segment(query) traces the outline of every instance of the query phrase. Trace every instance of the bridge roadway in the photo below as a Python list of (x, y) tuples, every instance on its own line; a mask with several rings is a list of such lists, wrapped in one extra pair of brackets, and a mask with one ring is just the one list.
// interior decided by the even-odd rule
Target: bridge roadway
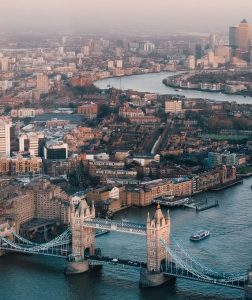
[(117, 265), (121, 267), (127, 267), (139, 269), (142, 267), (147, 267), (147, 264), (144, 262), (135, 261), (117, 258), (114, 258), (102, 256), (93, 255), (95, 256), (86, 256), (85, 258), (89, 261), (89, 265), (97, 266), (100, 265), (111, 265), (115, 266)]
[(127, 222), (119, 221), (108, 220), (106, 219), (94, 218), (96, 219), (85, 220), (83, 224), (84, 227), (106, 230), (111, 231), (115, 231), (125, 233), (140, 235), (146, 235), (146, 226), (141, 224)]

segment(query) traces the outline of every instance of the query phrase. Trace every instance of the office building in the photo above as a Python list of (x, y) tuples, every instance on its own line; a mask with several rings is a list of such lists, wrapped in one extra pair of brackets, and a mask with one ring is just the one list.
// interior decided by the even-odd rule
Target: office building
[(68, 146), (66, 143), (59, 141), (48, 141), (44, 147), (44, 158), (47, 159), (67, 159), (68, 157)]
[(250, 46), (251, 42), (251, 27), (249, 23), (244, 19), (243, 19), (239, 25), (238, 34), (238, 46), (241, 50), (248, 51), (249, 51)]
[(10, 129), (12, 125), (10, 119), (6, 118), (1, 118), (0, 121), (0, 154), (4, 154), (9, 156), (10, 154)]
[(238, 46), (238, 26), (230, 26), (229, 29), (229, 46), (233, 48), (239, 47)]

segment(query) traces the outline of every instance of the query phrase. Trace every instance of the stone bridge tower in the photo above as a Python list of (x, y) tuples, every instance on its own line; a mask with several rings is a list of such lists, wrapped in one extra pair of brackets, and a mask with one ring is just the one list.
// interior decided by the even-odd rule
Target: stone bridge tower
[(83, 224), (84, 220), (89, 220), (95, 218), (95, 209), (93, 204), (91, 209), (84, 199), (79, 197), (72, 197), (71, 202), (71, 211), (70, 222), (72, 233), (72, 254), (70, 255), (68, 264), (65, 271), (66, 274), (82, 273), (88, 271), (88, 262), (85, 258), (85, 256), (94, 255), (95, 249), (95, 238), (94, 229), (84, 227)]
[(248, 280), (246, 285), (245, 286), (245, 299), (252, 300), (252, 264), (250, 268), (248, 271)]
[(163, 275), (162, 269), (162, 265), (165, 265), (167, 255), (166, 251), (160, 242), (161, 238), (165, 243), (169, 244), (170, 240), (170, 221), (169, 210), (166, 216), (163, 215), (160, 205), (158, 205), (154, 217), (151, 219), (148, 214), (146, 229), (147, 245), (147, 268), (141, 270), (140, 281), (140, 286), (144, 287), (148, 287), (157, 286), (162, 284), (169, 279)]

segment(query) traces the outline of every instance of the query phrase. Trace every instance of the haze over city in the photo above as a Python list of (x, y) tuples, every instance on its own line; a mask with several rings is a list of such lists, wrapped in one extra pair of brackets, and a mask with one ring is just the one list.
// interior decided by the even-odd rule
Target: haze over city
[(250, 14), (252, 7), (252, 2), (249, 0), (241, 0), (237, 5), (233, 1), (225, 0), (220, 1), (216, 0), (209, 1), (193, 0), (186, 1), (184, 0), (136, 0), (119, 0), (121, 1), (111, 0), (104, 1), (98, 0), (71, 0), (73, 1), (65, 0), (23, 0), (21, 1), (13, 0), (1, 1), (0, 6), (0, 31), (8, 30), (23, 31), (30, 31), (39, 30), (43, 31), (64, 30), (72, 30), (96, 32), (137, 32), (165, 33), (194, 31), (195, 32), (213, 31), (222, 32), (226, 30), (227, 24), (232, 24), (243, 18), (250, 19)]

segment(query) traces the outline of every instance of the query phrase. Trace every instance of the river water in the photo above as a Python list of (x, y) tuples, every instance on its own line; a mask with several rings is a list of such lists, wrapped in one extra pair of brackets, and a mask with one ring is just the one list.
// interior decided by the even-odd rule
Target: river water
[(160, 73), (153, 73), (141, 75), (137, 75), (121, 77), (110, 78), (96, 81), (95, 85), (98, 87), (103, 89), (108, 88), (108, 84), (112, 87), (124, 89), (132, 89), (137, 91), (164, 94), (178, 94), (183, 95), (190, 98), (202, 98), (214, 100), (219, 101), (235, 101), (238, 103), (245, 103), (252, 104), (252, 97), (246, 97), (234, 95), (228, 95), (220, 93), (210, 92), (206, 92), (191, 90), (183, 90), (179, 92), (174, 90), (174, 89), (166, 86), (161, 82), (166, 77), (178, 74), (179, 73), (162, 72)]
[[(178, 279), (174, 285), (167, 285), (154, 289), (142, 289), (138, 287), (139, 274), (135, 271), (121, 271), (106, 267), (99, 272), (66, 277), (63, 273), (65, 265), (64, 260), (47, 257), (27, 256), (13, 254), (0, 257), (0, 300), (35, 299), (76, 300), (80, 299), (91, 300), (109, 300), (113, 299), (128, 300), (148, 300), (165, 299), (169, 300), (200, 299), (205, 300), (216, 299), (242, 299), (244, 296), (242, 291)], [(178, 241), (194, 256), (208, 266), (222, 272), (244, 272), (252, 262), (252, 178), (244, 180), (244, 184), (235, 186), (220, 192), (207, 192), (194, 197), (196, 201), (210, 200), (219, 200), (220, 206), (198, 213), (191, 209), (171, 209), (171, 231)], [(145, 247), (146, 243), (144, 237), (115, 233), (110, 233), (97, 238), (96, 245), (102, 249), (104, 255), (144, 261), (146, 257)], [(148, 211), (153, 214), (153, 206), (144, 208), (133, 208), (122, 211), (114, 217), (119, 220), (126, 219), (134, 222), (145, 223)], [(198, 243), (193, 243), (189, 241), (190, 234), (200, 229), (210, 230), (211, 234), (209, 238)]]

